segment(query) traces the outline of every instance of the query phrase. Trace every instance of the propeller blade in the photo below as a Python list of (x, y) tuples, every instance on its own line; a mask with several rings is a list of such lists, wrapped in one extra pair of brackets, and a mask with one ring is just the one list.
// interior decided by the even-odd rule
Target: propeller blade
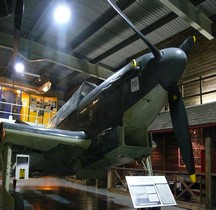
[(160, 60), (162, 56), (160, 50), (158, 49), (146, 39), (146, 38), (135, 26), (127, 17), (121, 10), (113, 0), (108, 0), (108, 1), (110, 4), (117, 12), (126, 22), (140, 37), (146, 44), (151, 51), (154, 56), (157, 60)]
[(195, 169), (194, 164), (194, 160), (192, 146), (191, 138), (187, 116), (183, 100), (182, 99), (180, 92), (177, 86), (177, 83), (172, 83), (169, 88), (168, 91), (168, 97), (170, 109), (171, 118), (175, 134), (181, 153), (183, 160), (190, 175), (191, 180), (194, 182), (196, 181)]
[(1, 0), (0, 3), (0, 9), (1, 7), (0, 12), (0, 18), (2, 17), (6, 17), (13, 13), (14, 7), (16, 0)]
[(13, 58), (15, 58), (17, 54), (18, 50), (18, 46), (19, 42), (20, 34), (22, 19), (23, 12), (24, 8), (23, 4), (23, 0), (17, 0), (15, 7), (14, 16), (14, 33), (13, 50)]
[(190, 50), (196, 41), (196, 37), (194, 36), (187, 38), (181, 45), (179, 48), (183, 50), (186, 54), (188, 54)]
[(23, 6), (23, 0), (17, 0), (15, 7), (14, 16), (14, 28), (19, 31), (21, 30), (21, 26), (23, 11), (24, 7)]

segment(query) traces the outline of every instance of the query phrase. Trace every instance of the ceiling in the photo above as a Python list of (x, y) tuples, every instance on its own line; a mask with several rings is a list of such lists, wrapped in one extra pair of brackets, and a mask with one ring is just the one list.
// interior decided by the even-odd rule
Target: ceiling
[[(106, 0), (66, 0), (72, 12), (70, 23), (66, 25), (57, 25), (53, 19), (53, 9), (59, 1), (43, 0), (44, 1), (32, 0), (30, 1), (24, 0), (24, 9), (17, 58), (24, 62), (26, 71), (31, 74), (40, 75), (41, 82), (38, 77), (30, 75), (22, 75), (15, 72), (13, 66), (13, 51), (14, 13), (8, 16), (3, 18), (2, 5), (0, 9), (0, 54), (0, 84), (3, 85), (21, 87), (24, 83), (26, 87), (34, 87), (25, 90), (34, 91), (44, 83), (49, 80), (52, 84), (52, 91), (62, 93), (66, 99), (72, 94), (79, 84), (86, 80), (98, 83), (105, 79), (118, 69), (127, 63), (128, 59), (146, 49), (147, 47), (115, 11)], [(135, 25), (138, 29), (142, 31), (153, 44), (157, 44), (175, 35), (192, 27), (197, 30), (209, 39), (213, 39), (215, 35), (216, 11), (216, 0), (210, 0), (117, 0), (119, 6)]]

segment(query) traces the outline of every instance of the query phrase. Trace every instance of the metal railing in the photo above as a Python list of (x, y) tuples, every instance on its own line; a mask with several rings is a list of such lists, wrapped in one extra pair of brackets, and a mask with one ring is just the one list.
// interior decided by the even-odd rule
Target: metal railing
[(11, 103), (0, 101), (0, 118), (8, 120), (13, 121), (18, 119), (23, 121), (27, 123), (33, 123), (36, 125), (43, 124), (47, 124), (51, 118), (55, 115), (56, 112), (53, 112), (53, 110), (46, 109), (34, 106), (25, 106), (18, 104)]

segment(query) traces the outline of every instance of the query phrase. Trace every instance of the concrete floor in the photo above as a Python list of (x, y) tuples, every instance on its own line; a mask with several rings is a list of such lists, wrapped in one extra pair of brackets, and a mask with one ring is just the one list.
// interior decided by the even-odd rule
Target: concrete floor
[[(42, 178), (33, 178), (26, 180), (18, 180), (17, 185), (16, 191), (22, 194), (23, 198), (24, 198), (25, 210), (70, 210), (110, 210), (114, 209), (125, 210), (134, 210), (133, 205), (130, 197), (112, 193), (107, 191), (106, 189), (97, 188), (94, 186), (89, 186), (81, 185), (64, 180), (66, 179), (62, 179), (51, 177), (46, 177)], [(171, 207), (163, 207), (162, 210), (181, 210), (183, 209), (173, 206)]]

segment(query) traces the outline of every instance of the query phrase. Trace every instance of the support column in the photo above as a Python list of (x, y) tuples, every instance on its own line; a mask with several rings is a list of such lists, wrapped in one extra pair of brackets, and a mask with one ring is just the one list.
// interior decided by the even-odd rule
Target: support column
[(205, 144), (205, 185), (206, 197), (205, 201), (206, 209), (211, 209), (213, 207), (212, 202), (212, 185), (211, 168), (212, 168), (211, 165), (211, 128), (207, 128), (205, 131), (205, 136), (204, 140)]
[(153, 176), (153, 173), (151, 160), (151, 156), (149, 154), (149, 156), (142, 159), (141, 162), (143, 166), (143, 167), (146, 172), (148, 176)]
[(3, 172), (2, 189), (2, 195), (3, 205), (3, 209), (8, 210), (14, 210), (14, 200), (12, 196), (10, 194), (9, 190), (10, 180), (11, 166), (12, 150), (10, 145), (6, 145), (3, 151), (4, 152), (3, 167)]
[(3, 184), (2, 184), (6, 191), (9, 192), (10, 175), (11, 169), (11, 163), (12, 153), (11, 146), (7, 145), (4, 151), (4, 157), (3, 172)]
[(111, 169), (108, 171), (108, 173), (107, 180), (108, 178), (107, 183), (107, 188), (108, 190), (112, 188), (113, 186), (114, 179), (114, 175)]

